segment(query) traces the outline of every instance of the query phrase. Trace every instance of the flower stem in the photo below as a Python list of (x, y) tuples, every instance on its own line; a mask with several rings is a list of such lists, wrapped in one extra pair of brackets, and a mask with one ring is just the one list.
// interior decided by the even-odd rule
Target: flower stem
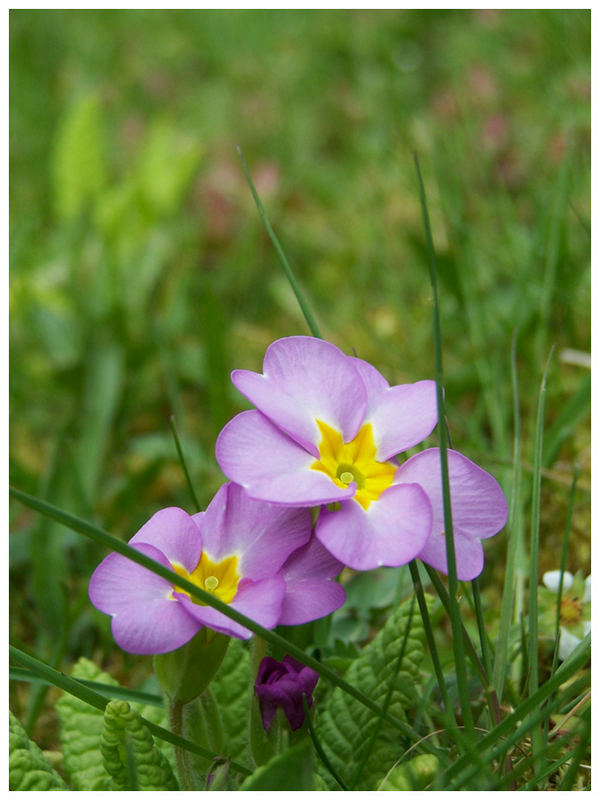
[[(175, 746), (174, 749), (176, 764), (180, 788), (183, 791), (196, 789), (193, 776), (193, 772), (190, 760), (189, 753), (179, 747)], [(171, 731), (179, 736), (183, 736), (183, 717), (184, 703), (177, 701), (169, 700), (169, 720)]]

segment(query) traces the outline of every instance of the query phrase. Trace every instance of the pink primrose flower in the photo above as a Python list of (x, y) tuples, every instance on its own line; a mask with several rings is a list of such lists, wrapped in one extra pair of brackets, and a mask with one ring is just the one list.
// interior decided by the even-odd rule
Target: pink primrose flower
[(227, 478), (243, 486), (252, 498), (293, 506), (324, 506), (316, 528), (316, 536), (335, 558), (352, 568), (364, 570), (384, 565), (398, 566), (409, 562), (422, 550), (431, 532), (432, 510), (425, 491), (416, 483), (396, 483), (397, 463), (390, 459), (425, 439), (437, 424), (435, 382), (428, 380), (392, 387), (374, 367), (360, 359), (347, 356), (333, 344), (311, 337), (297, 336), (277, 340), (267, 348), (262, 374), (237, 369), (232, 374), (232, 382), (257, 409), (240, 413), (224, 427), (217, 440), (216, 457)]
[[(238, 485), (226, 484), (218, 491), (205, 512), (191, 516), (180, 508), (167, 508), (157, 512), (129, 542), (134, 548), (194, 583), (266, 628), (273, 629), (282, 619), (308, 621), (332, 612), (345, 602), (344, 589), (329, 580), (335, 570), (332, 564), (311, 582), (304, 584), (303, 564), (311, 560), (311, 519), (309, 509), (287, 508), (253, 500)], [(112, 632), (117, 643), (126, 651), (142, 654), (165, 653), (183, 646), (204, 626), (237, 638), (250, 638), (250, 631), (209, 606), (201, 604), (160, 576), (116, 553), (112, 553), (97, 567), (90, 580), (89, 597), (98, 609), (112, 616)], [(297, 551), (298, 563), (292, 557)]]
[[(276, 340), (266, 351), (262, 374), (237, 369), (231, 374), (234, 385), (257, 408), (237, 415), (222, 430), (216, 443), (216, 458), (227, 477), (243, 486), (251, 497), (290, 506), (322, 506), (314, 535), (337, 560), (355, 569), (365, 570), (381, 566), (401, 566), (416, 557), (447, 573), (441, 491), (441, 470), (438, 449), (423, 451), (399, 467), (395, 456), (427, 438), (437, 423), (436, 383), (429, 380), (391, 387), (375, 368), (363, 360), (346, 355), (333, 344), (312, 337), (298, 336)], [(467, 579), (480, 573), (483, 565), (482, 539), (493, 535), (505, 524), (507, 512), (505, 497), (495, 479), (456, 451), (449, 451), (450, 483), (459, 579)]]

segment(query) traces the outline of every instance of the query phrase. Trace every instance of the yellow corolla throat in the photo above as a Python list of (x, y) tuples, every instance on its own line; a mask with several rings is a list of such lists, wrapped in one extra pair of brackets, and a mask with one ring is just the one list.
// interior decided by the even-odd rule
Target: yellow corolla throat
[(392, 463), (376, 461), (377, 452), (371, 422), (363, 425), (354, 439), (345, 443), (340, 433), (320, 420), (316, 421), (322, 436), (319, 448), (319, 459), (312, 464), (310, 468), (325, 473), (339, 488), (347, 488), (353, 481), (356, 485), (356, 492), (353, 498), (366, 510), (372, 502), (377, 500), (383, 491), (391, 485), (396, 468)]
[[(174, 572), (193, 583), (202, 589), (210, 593), (222, 601), (229, 604), (236, 595), (241, 578), (237, 568), (238, 560), (237, 556), (230, 556), (218, 562), (214, 562), (203, 552), (196, 568), (189, 574), (184, 567), (178, 564), (173, 564)], [(174, 586), (174, 591), (189, 595), (189, 593), (184, 590)], [(202, 605), (201, 601), (191, 598), (196, 603)]]

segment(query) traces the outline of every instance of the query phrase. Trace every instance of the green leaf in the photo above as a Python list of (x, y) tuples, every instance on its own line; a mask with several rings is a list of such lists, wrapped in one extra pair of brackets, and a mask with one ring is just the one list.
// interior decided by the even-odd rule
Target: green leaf
[(36, 744), (28, 738), (27, 734), (17, 718), (9, 710), (9, 789), (13, 791), (53, 791), (64, 790), (68, 788), (61, 777), (52, 767)]
[[(349, 783), (370, 744), (370, 740), (379, 722), (379, 716), (336, 686), (324, 707), (319, 710), (315, 723), (316, 732), (328, 758), (336, 771)], [(396, 659), (400, 654), (410, 613), (410, 600), (395, 610), (374, 640), (364, 648), (360, 656), (349, 666), (345, 677), (350, 684), (358, 687), (380, 706), (384, 704), (394, 672)], [(416, 693), (413, 687), (418, 681), (418, 669), (423, 653), (423, 628), (420, 616), (413, 614), (412, 624), (406, 640), (404, 654), (390, 699), (389, 711), (395, 718), (406, 719), (405, 710), (416, 704)], [(384, 720), (355, 788), (371, 790), (385, 775), (402, 753), (403, 745), (397, 730)], [(321, 775), (330, 788), (334, 787), (333, 778), (321, 767)]]
[(248, 717), (252, 692), (250, 676), (250, 661), (248, 651), (241, 640), (233, 638), (215, 680), (210, 685), (221, 713), (227, 755), (243, 764), (250, 764), (248, 745)]
[[(100, 739), (103, 729), (103, 713), (99, 710), (71, 695), (64, 694), (55, 705), (61, 724), (61, 739), (65, 772), (69, 775), (73, 788), (77, 790), (107, 790), (111, 788), (109, 777), (104, 769), (102, 755), (100, 751)], [(119, 685), (112, 677), (98, 668), (94, 663), (81, 657), (72, 670), (72, 677), (95, 681), (111, 685)]]
[(312, 791), (314, 787), (314, 780), (313, 773), (314, 763), (313, 752), (310, 740), (306, 740), (276, 756), (263, 766), (258, 769), (242, 783), (240, 790), (269, 791)]
[(104, 722), (100, 745), (105, 768), (112, 778), (114, 790), (176, 790), (178, 787), (170, 765), (162, 753), (155, 745), (152, 735), (139, 716), (124, 700), (112, 700), (107, 704), (104, 714)]
[(142, 202), (149, 210), (152, 216), (169, 216), (178, 210), (184, 192), (198, 167), (201, 157), (201, 153), (197, 140), (191, 139), (185, 140), (177, 134), (176, 122), (166, 119), (160, 119), (153, 122), (142, 147), (137, 168), (138, 188)]
[(101, 109), (97, 98), (91, 94), (81, 98), (68, 112), (60, 123), (55, 143), (52, 162), (55, 207), (59, 217), (68, 219), (77, 216), (83, 209), (86, 203), (98, 195), (105, 181), (105, 170), (101, 124)]
[(385, 779), (378, 790), (391, 791), (422, 791), (431, 783), (440, 767), (440, 763), (436, 757), (430, 754), (422, 754), (409, 761), (401, 764), (394, 768)]

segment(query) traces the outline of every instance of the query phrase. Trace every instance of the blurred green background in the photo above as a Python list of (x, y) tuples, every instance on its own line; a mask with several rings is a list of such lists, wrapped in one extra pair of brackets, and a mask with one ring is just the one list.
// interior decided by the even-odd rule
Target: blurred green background
[[(214, 442), (222, 424), (246, 405), (228, 381), (232, 367), (259, 369), (266, 346), (276, 337), (308, 332), (252, 201), (234, 146), (240, 145), (271, 220), (327, 339), (372, 361), (393, 384), (433, 377), (431, 297), (413, 153), (420, 155), (438, 255), (448, 414), (453, 445), (496, 475), (510, 493), (513, 428), (510, 350), (516, 328), (525, 483), (529, 484), (533, 450), (532, 433), (539, 381), (551, 344), (557, 344), (548, 384), (541, 570), (557, 568), (574, 462), (582, 468), (567, 567), (589, 573), (590, 132), (590, 12), (584, 11), (12, 11), (10, 15), (10, 137), (11, 483), (127, 539), (160, 507), (176, 504), (192, 510), (168, 422), (174, 413), (198, 496), (205, 505), (223, 480), (214, 458)], [(88, 578), (104, 551), (15, 504), (11, 506), (12, 636), (16, 644), (57, 665), (83, 654), (131, 671), (148, 665), (115, 651), (107, 620), (87, 600)], [(492, 610), (500, 597), (506, 541), (502, 534), (488, 544), (483, 587)], [(20, 686), (16, 702), (32, 726), (41, 712), (44, 696)], [(363, 591), (358, 605), (385, 604), (377, 592)]]

